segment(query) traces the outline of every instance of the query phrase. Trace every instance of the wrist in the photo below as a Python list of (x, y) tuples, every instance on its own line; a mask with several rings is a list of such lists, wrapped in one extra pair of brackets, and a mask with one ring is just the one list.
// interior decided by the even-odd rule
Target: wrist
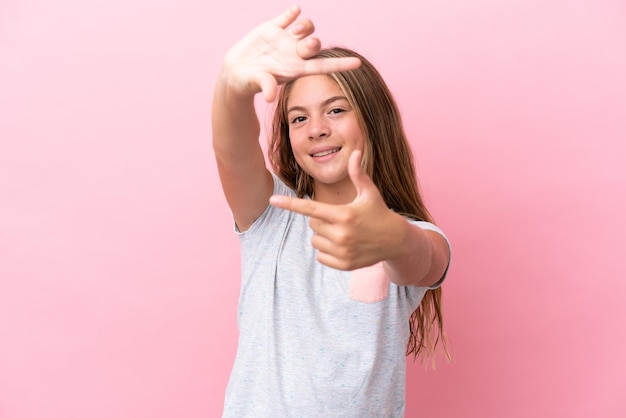
[(237, 103), (242, 102), (253, 101), (256, 93), (260, 92), (260, 88), (255, 89), (252, 82), (243, 80), (233, 69), (225, 64), (218, 74), (215, 89), (220, 89), (228, 100)]

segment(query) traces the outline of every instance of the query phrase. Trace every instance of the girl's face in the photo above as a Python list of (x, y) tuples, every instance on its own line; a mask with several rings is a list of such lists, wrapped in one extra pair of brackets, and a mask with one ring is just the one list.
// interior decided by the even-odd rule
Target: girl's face
[(299, 166), (314, 179), (314, 191), (316, 200), (331, 201), (338, 203), (346, 203), (354, 199), (356, 191), (348, 175), (348, 160), (353, 150), (363, 151), (365, 140), (354, 110), (349, 103), (338, 84), (328, 75), (315, 75), (301, 78), (294, 82), (287, 101), (287, 119), (292, 151)]

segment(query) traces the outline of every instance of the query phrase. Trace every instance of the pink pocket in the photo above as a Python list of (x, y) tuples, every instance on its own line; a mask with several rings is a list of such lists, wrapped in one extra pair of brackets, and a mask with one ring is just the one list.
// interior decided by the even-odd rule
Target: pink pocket
[(371, 266), (355, 270), (351, 272), (349, 286), (349, 298), (362, 302), (371, 303), (383, 300), (388, 296), (389, 286), (389, 280), (384, 271), (383, 263), (381, 262)]

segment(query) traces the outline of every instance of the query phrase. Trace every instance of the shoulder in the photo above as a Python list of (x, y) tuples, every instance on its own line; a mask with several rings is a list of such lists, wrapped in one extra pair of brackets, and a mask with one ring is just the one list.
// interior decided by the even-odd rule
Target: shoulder
[(449, 243), (449, 241), (447, 237), (441, 228), (434, 224), (430, 222), (426, 221), (419, 221), (411, 219), (407, 220), (412, 224), (417, 226), (424, 230), (437, 232), (439, 234)]
[[(240, 231), (237, 227), (237, 225), (234, 226), (235, 232), (241, 239), (246, 240), (256, 235), (265, 228), (270, 228), (275, 231), (283, 229), (279, 225), (288, 225), (292, 212), (287, 211), (273, 206), (268, 203), (261, 215), (253, 222), (251, 226), (244, 231)], [(275, 174), (271, 173), (273, 180), (273, 195), (283, 195), (291, 197), (295, 197), (296, 193)]]
[(271, 174), (274, 182), (273, 195), (283, 195), (291, 197), (296, 197), (296, 192), (288, 186), (285, 182), (281, 180), (279, 176), (272, 172)]

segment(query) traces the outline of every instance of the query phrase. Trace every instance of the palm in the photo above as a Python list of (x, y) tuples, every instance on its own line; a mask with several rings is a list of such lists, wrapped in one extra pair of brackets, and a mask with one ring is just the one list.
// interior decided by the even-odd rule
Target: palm
[(231, 83), (240, 91), (250, 93), (256, 93), (262, 91), (267, 100), (272, 100), (275, 96), (277, 85), (305, 75), (341, 71), (358, 67), (359, 61), (355, 58), (308, 59), (319, 52), (321, 45), (318, 39), (310, 36), (315, 28), (309, 19), (303, 19), (291, 27), (299, 13), (299, 9), (292, 8), (275, 18), (258, 26), (247, 35), (228, 52), (225, 63), (229, 70)]
[(245, 38), (241, 47), (245, 48), (236, 68), (242, 79), (256, 80), (260, 75), (271, 76), (279, 84), (302, 75), (304, 71), (305, 60), (297, 54), (297, 39), (286, 30), (277, 26), (272, 22), (266, 22), (258, 27)]

